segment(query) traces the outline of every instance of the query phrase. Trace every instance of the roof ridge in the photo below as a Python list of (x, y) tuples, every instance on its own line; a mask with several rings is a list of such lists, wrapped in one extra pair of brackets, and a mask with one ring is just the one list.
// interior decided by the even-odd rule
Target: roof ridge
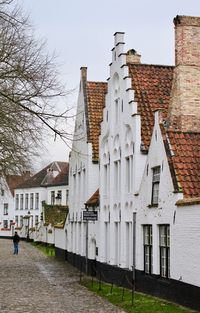
[(194, 132), (196, 131), (185, 131), (173, 129), (166, 129), (166, 132), (180, 133), (181, 135), (181, 133), (186, 134), (200, 134), (200, 131)]
[(99, 83), (103, 84), (107, 84), (107, 82), (101, 81), (87, 81), (87, 83), (96, 83), (101, 84)]
[(126, 65), (139, 66), (149, 66), (160, 67), (175, 68), (175, 65), (169, 65), (159, 64), (155, 64), (141, 63), (133, 63), (127, 62)]

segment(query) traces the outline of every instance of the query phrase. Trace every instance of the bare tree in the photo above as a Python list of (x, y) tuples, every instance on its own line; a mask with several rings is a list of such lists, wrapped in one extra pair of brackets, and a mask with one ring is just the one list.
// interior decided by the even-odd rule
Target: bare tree
[(50, 57), (46, 52), (44, 42), (35, 39), (32, 28), (29, 24), (29, 20), (23, 15), (22, 10), (17, 7), (12, 9), (13, 0), (0, 0), (0, 171), (4, 172), (13, 171), (19, 171), (25, 168), (29, 167), (32, 156), (37, 154), (38, 148), (42, 143), (42, 139), (45, 134), (47, 129), (51, 129), (55, 136), (59, 136), (67, 143), (71, 135), (61, 128), (62, 123), (61, 121), (69, 118), (69, 111), (60, 112), (58, 103), (60, 98), (66, 95), (63, 87), (58, 78), (59, 76), (54, 61), (54, 57)]

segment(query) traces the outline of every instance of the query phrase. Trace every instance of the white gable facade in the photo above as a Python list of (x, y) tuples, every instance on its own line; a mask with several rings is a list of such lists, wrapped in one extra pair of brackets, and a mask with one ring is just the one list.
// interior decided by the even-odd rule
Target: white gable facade
[[(85, 203), (98, 188), (99, 186), (99, 164), (92, 161), (92, 155), (93, 152), (92, 147), (92, 143), (87, 142), (87, 129), (86, 112), (85, 112), (87, 104), (86, 95), (86, 80), (87, 68), (81, 68), (81, 79), (78, 100), (74, 135), (72, 149), (69, 159), (69, 212), (64, 230), (56, 229), (56, 242), (57, 254), (62, 253), (58, 250), (67, 250), (67, 258), (70, 262), (76, 254), (81, 257), (86, 257), (86, 223), (83, 219), (83, 212), (85, 209)], [(89, 221), (88, 258), (92, 258), (95, 248), (93, 243), (96, 242), (96, 238), (98, 235), (98, 231), (95, 227), (95, 223)]]
[(132, 239), (132, 231), (133, 213), (135, 210), (135, 202), (133, 194), (137, 192), (139, 187), (146, 157), (140, 153), (140, 146), (141, 142), (140, 135), (140, 117), (137, 113), (137, 104), (134, 100), (134, 92), (131, 85), (131, 79), (128, 72), (128, 67), (126, 64), (126, 55), (124, 52), (124, 33), (115, 33), (115, 46), (112, 51), (112, 62), (110, 65), (110, 77), (108, 80), (108, 92), (106, 98), (106, 103), (103, 114), (103, 121), (101, 125), (101, 132), (99, 144), (100, 146), (100, 211), (100, 230), (101, 236), (99, 244), (99, 248), (100, 252), (98, 260), (108, 264), (130, 269), (132, 268), (132, 248), (133, 244)]

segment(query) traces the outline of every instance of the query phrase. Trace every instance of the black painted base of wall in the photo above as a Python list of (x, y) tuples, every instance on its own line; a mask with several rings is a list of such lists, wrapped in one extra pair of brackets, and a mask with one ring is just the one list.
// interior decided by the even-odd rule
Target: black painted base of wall
[[(171, 279), (164, 279), (159, 276), (155, 275), (148, 275), (141, 271), (136, 270), (135, 275), (135, 289), (142, 292), (177, 303), (184, 306), (200, 311), (200, 287), (198, 287), (175, 280)], [(127, 269), (123, 269), (116, 266), (111, 265), (93, 260), (88, 260), (88, 275), (96, 276), (97, 278), (101, 278), (103, 281), (113, 283), (117, 285), (126, 287), (131, 289), (133, 285), (133, 273)], [(56, 253), (56, 257), (64, 261), (66, 261), (83, 272), (86, 272), (86, 262), (85, 257), (60, 249), (56, 247), (55, 249)]]
[(1, 239), (12, 239), (12, 237), (10, 236), (0, 236)]

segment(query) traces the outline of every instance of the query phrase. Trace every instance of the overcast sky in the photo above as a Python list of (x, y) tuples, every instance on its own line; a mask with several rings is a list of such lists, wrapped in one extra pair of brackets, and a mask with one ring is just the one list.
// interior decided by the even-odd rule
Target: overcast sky
[[(142, 63), (174, 65), (174, 31), (173, 18), (177, 15), (185, 15), (200, 16), (200, 0), (123, 0), (101, 0), (101, 1), (89, 0), (19, 0), (25, 11), (29, 13), (31, 21), (35, 28), (36, 36), (46, 39), (49, 52), (55, 51), (58, 56), (57, 62), (59, 63), (63, 81), (67, 85), (68, 89), (78, 88), (80, 77), (80, 66), (88, 66), (88, 80), (105, 81), (109, 76), (109, 64), (111, 61), (111, 50), (113, 47), (113, 34), (117, 31), (121, 31), (125, 32), (125, 38), (126, 50), (134, 48), (140, 54)], [(59, 142), (55, 145), (52, 140), (50, 153), (45, 154), (42, 165), (46, 165), (47, 161), (60, 160), (66, 161), (68, 158), (68, 148)], [(76, 105), (77, 93), (73, 93), (75, 94), (67, 100), (69, 106)]]

